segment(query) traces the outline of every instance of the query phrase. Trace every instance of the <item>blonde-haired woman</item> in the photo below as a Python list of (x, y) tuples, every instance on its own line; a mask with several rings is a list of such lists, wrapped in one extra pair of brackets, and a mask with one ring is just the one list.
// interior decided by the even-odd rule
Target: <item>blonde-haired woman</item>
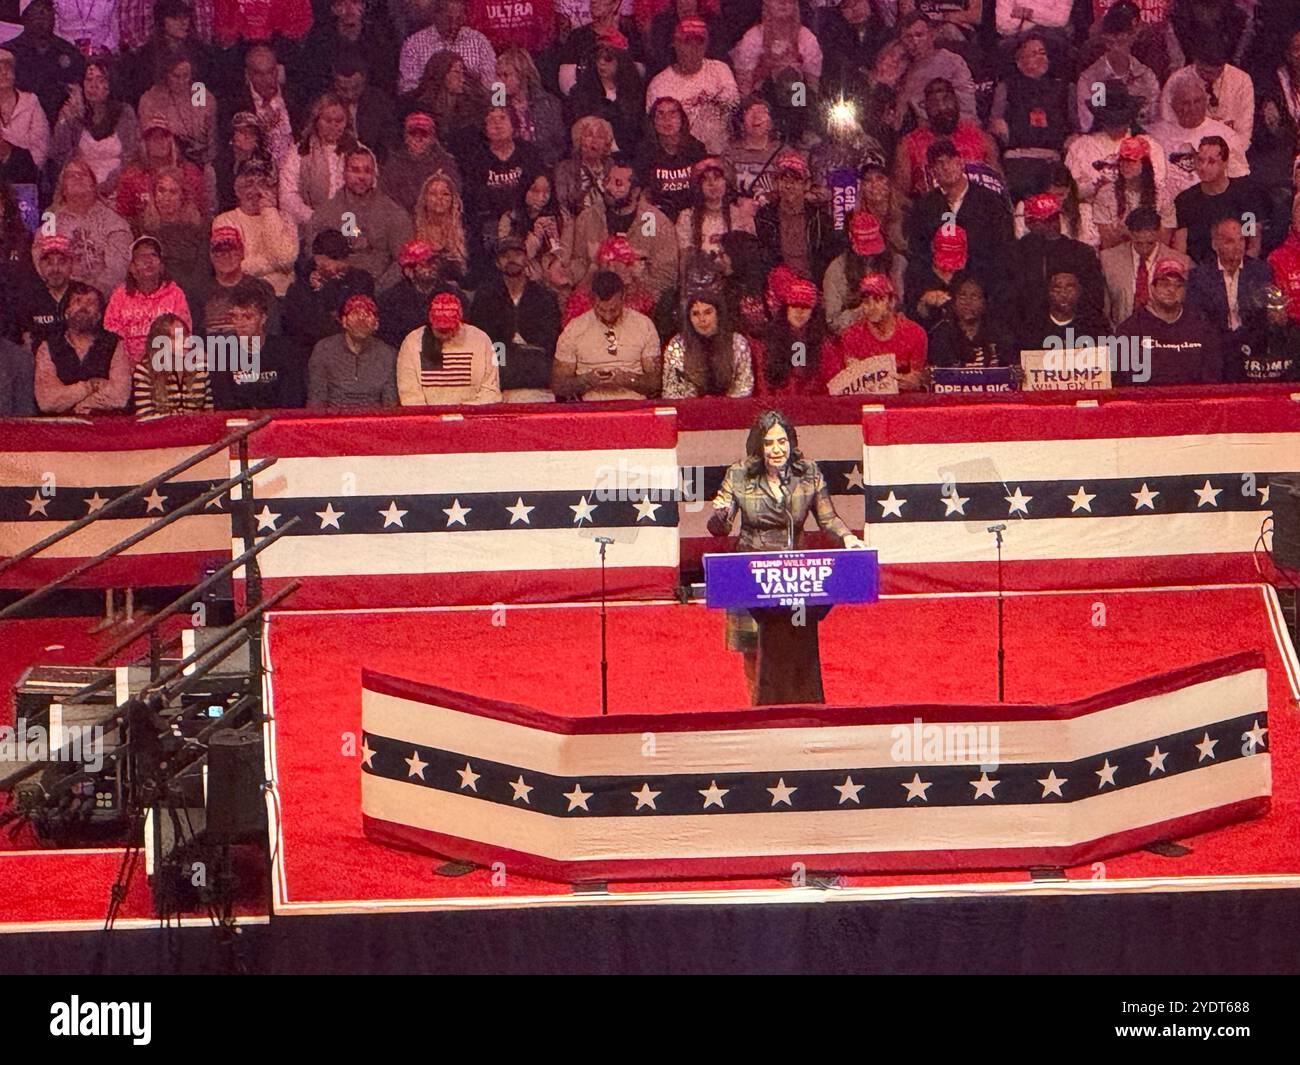
[(155, 318), (148, 330), (143, 357), (136, 363), (132, 376), (132, 393), (136, 415), (142, 420), (176, 414), (213, 410), (213, 400), (207, 366), (201, 349), (185, 353), (191, 334), (184, 320), (176, 314), (165, 313)]
[(563, 110), (560, 101), (542, 88), (540, 76), (529, 52), (515, 44), (503, 50), (497, 57), (497, 78), (505, 93), (505, 101), (514, 118), (517, 138), (534, 145), (546, 169), (554, 166), (561, 154), (564, 134)]
[(351, 127), (349, 110), (341, 98), (332, 92), (323, 94), (313, 104), (296, 149), (285, 154), (279, 177), (279, 210), (298, 226), (308, 224), (314, 212), (340, 190), (344, 183), (344, 162), (346, 154), (357, 142)]
[(69, 239), (73, 259), (71, 279), (93, 285), (102, 293), (110, 292), (125, 279), (133, 237), (129, 223), (100, 199), (97, 179), (91, 166), (79, 158), (74, 158), (64, 166), (57, 183), (52, 206), (57, 234)]
[(602, 202), (603, 183), (615, 146), (613, 128), (605, 119), (594, 116), (585, 116), (574, 122), (571, 132), (572, 155), (555, 166), (555, 198), (562, 209), (575, 218), (587, 207)]
[(422, 186), (415, 207), (415, 238), (429, 243), (441, 256), (463, 269), (467, 266), (467, 245), (463, 219), (463, 207), (460, 195), (451, 180), (439, 172), (429, 177)]

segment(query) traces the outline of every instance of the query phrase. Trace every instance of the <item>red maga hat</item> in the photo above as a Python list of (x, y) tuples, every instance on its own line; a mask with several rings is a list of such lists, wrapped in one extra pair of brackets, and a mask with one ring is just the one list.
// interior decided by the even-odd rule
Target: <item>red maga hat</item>
[(606, 238), (599, 246), (596, 257), (599, 264), (607, 264), (613, 262), (628, 264), (633, 264), (639, 261), (641, 256), (625, 235), (617, 234)]
[(597, 46), (613, 49), (619, 51), (628, 51), (630, 46), (628, 39), (623, 33), (616, 28), (608, 28), (597, 33)]
[(812, 309), (817, 305), (819, 293), (815, 283), (803, 278), (796, 278), (787, 287), (784, 301), (787, 306)]
[(966, 266), (968, 255), (967, 233), (962, 226), (942, 227), (935, 235), (932, 242), (932, 262), (940, 269), (956, 271)]
[(344, 302), (340, 314), (340, 318), (344, 318), (353, 313), (365, 313), (374, 318), (378, 319), (378, 310), (376, 302), (370, 296), (358, 293), (353, 295)]
[(1054, 195), (1043, 193), (1028, 197), (1024, 202), (1024, 215), (1027, 221), (1046, 221), (1061, 214), (1061, 205)]
[(679, 21), (674, 32), (674, 37), (708, 39), (708, 27), (704, 20), (697, 17), (689, 17)]
[(868, 211), (862, 208), (853, 215), (849, 228), (850, 244), (857, 255), (874, 255), (885, 251), (886, 244), (879, 221)]
[(411, 267), (436, 258), (437, 253), (435, 248), (429, 243), (423, 240), (413, 239), (402, 245), (398, 253), (399, 266), (403, 268)]
[(243, 249), (245, 245), (242, 231), (233, 226), (220, 226), (213, 229), (210, 236), (210, 249), (215, 250), (221, 250), (233, 248)]
[(1180, 261), (1172, 259), (1162, 259), (1155, 265), (1153, 273), (1153, 281), (1158, 281), (1172, 276), (1186, 282), (1188, 276), (1188, 271)]
[(429, 321), (432, 328), (438, 331), (451, 331), (459, 328), (463, 319), (463, 313), (461, 304), (458, 298), (452, 293), (444, 292), (434, 297), (429, 307)]
[(1125, 137), (1120, 144), (1118, 154), (1120, 159), (1131, 160), (1141, 160), (1150, 158), (1150, 146), (1147, 140), (1141, 137)]
[(896, 297), (896, 291), (892, 282), (886, 275), (879, 273), (872, 273), (864, 276), (859, 284), (860, 292), (865, 295), (888, 298)]

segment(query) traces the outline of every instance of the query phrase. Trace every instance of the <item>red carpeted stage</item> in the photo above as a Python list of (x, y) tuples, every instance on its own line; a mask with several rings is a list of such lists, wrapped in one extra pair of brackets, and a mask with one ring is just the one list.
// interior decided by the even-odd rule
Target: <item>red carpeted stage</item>
[[(576, 898), (570, 885), (484, 868), (453, 878), (435, 875), (438, 859), (375, 845), (362, 833), (359, 760), (362, 667), (565, 715), (599, 714), (598, 613), (591, 605), (281, 614), (268, 623), (274, 713), (273, 746), (280, 815), (276, 870), (277, 914), (296, 914), (572, 904)], [(1271, 749), (1286, 751), (1296, 735), (1297, 668), (1280, 626), (1271, 589), (1241, 586), (1214, 589), (1013, 595), (1007, 608), (1007, 698), (1027, 702), (1071, 699), (1238, 651), (1262, 650), (1267, 658)], [(960, 704), (995, 700), (992, 596), (893, 597), (870, 607), (838, 607), (822, 629), (827, 702), (878, 705), (924, 702)], [(846, 894), (861, 897), (1007, 892), (1171, 890), (1300, 886), (1300, 781), (1289, 758), (1275, 757), (1272, 808), (1268, 816), (1193, 837), (1190, 854), (1176, 859), (1141, 851), (1066, 871), (1069, 882), (1033, 881), (1026, 870), (847, 877)], [(723, 617), (694, 604), (620, 604), (610, 609), (611, 713), (676, 713), (745, 705), (739, 660), (722, 649)], [(791, 886), (775, 878), (610, 884), (607, 894), (581, 894), (581, 902), (702, 900), (791, 901)], [(1106, 624), (1094, 625), (1102, 605)]]

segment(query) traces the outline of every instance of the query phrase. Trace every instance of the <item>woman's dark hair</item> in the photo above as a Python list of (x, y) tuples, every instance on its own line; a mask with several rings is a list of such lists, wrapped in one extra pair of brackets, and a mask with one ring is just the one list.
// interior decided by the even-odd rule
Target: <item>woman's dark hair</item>
[[(702, 172), (699, 177), (692, 179), (693, 198), (691, 205), (691, 249), (702, 249), (703, 241), (704, 204), (702, 189)], [(725, 234), (733, 230), (733, 219), (732, 208), (737, 196), (729, 180), (725, 185), (721, 207)]]
[(773, 111), (772, 105), (768, 97), (759, 92), (752, 92), (736, 105), (731, 114), (731, 136), (733, 140), (739, 140), (744, 134), (745, 117), (750, 109), (755, 106), (762, 106), (766, 108), (773, 124), (771, 133), (773, 137), (779, 136), (776, 127), (776, 117)]
[[(97, 142), (113, 134), (116, 130), (124, 105), (117, 95), (118, 88), (114, 60), (110, 52), (98, 52), (86, 61), (79, 83), (82, 89), (83, 117), (83, 127)], [(104, 104), (103, 114), (97, 119), (85, 99), (84, 92), (85, 76), (93, 68), (100, 70), (109, 83), (109, 95)]]
[[(549, 172), (542, 171), (535, 174), (525, 182), (521, 182), (517, 192), (516, 200), (509, 213), (508, 221), (509, 229), (508, 235), (524, 239), (529, 235), (537, 219), (544, 217), (554, 218), (557, 233), (562, 235), (564, 231), (564, 218), (555, 196), (554, 180)], [(541, 178), (546, 178), (550, 191), (548, 202), (534, 218), (531, 214), (531, 210), (525, 199), (532, 186)]]
[(661, 105), (667, 104), (675, 107), (680, 118), (679, 147), (688, 144), (691, 138), (690, 121), (684, 107), (680, 101), (673, 97), (658, 97), (647, 111), (647, 134), (653, 144), (662, 150), (662, 144), (654, 127), (654, 117)]
[(764, 292), (770, 266), (765, 249), (757, 236), (744, 230), (730, 230), (719, 238), (720, 247), (732, 264), (732, 283), (746, 291)]
[(786, 432), (790, 446), (788, 465), (791, 472), (796, 476), (802, 477), (807, 471), (807, 463), (798, 449), (797, 430), (783, 413), (777, 410), (768, 410), (759, 414), (748, 433), (746, 444), (745, 474), (753, 480), (762, 474), (765, 464), (763, 449), (765, 436), (773, 427), (778, 425)]
[[(1136, 181), (1139, 197), (1137, 206), (1155, 208), (1157, 203), (1156, 187), (1153, 165), (1149, 157), (1141, 159), (1141, 171)], [(1124, 212), (1126, 207), (1127, 183), (1122, 171), (1118, 171), (1114, 179), (1114, 190), (1117, 213)]]
[[(614, 79), (619, 102), (628, 99), (643, 99), (645, 95), (644, 83), (639, 71), (626, 50), (609, 49), (615, 55), (617, 64)], [(605, 101), (605, 93), (594, 61), (580, 67), (571, 98), (589, 105)], [(598, 45), (597, 52), (604, 50)]]
[[(163, 259), (161, 244), (155, 237), (140, 237), (132, 248), (129, 263), (133, 262), (136, 251), (141, 244), (147, 240), (153, 245), (158, 255), (160, 262), (159, 287), (165, 286), (172, 278)], [(129, 268), (123, 283), (126, 293), (133, 295), (140, 291), (132, 273)]]
[(782, 305), (769, 323), (762, 341), (763, 353), (762, 373), (769, 387), (777, 391), (786, 384), (793, 369), (793, 353), (796, 342), (804, 345), (804, 372), (811, 379), (817, 379), (827, 331), (824, 315), (815, 309), (804, 328), (796, 332), (789, 324), (786, 305)]
[(944, 316), (952, 322), (956, 322), (955, 300), (960, 290), (967, 285), (974, 285), (979, 291), (980, 295), (984, 302), (984, 309), (980, 318), (981, 328), (988, 317), (988, 292), (986, 286), (979, 276), (968, 269), (962, 269), (953, 276), (948, 286), (948, 291), (953, 298), (944, 305)]
[[(735, 335), (722, 299), (715, 291), (691, 291), (683, 302), (681, 316), (681, 334), (684, 342), (683, 373), (696, 387), (700, 395), (726, 395), (733, 383)], [(717, 329), (711, 337), (703, 337), (697, 332), (691, 319), (691, 310), (696, 303), (703, 303), (713, 307), (717, 316)]]
[[(1069, 221), (1072, 231), (1077, 232), (1080, 221), (1080, 201), (1077, 184), (1069, 168), (1063, 164), (1055, 164), (1040, 192), (1046, 192), (1052, 187), (1067, 188), (1069, 191), (1062, 206), (1062, 212)], [(1118, 209), (1122, 210), (1122, 200)]]

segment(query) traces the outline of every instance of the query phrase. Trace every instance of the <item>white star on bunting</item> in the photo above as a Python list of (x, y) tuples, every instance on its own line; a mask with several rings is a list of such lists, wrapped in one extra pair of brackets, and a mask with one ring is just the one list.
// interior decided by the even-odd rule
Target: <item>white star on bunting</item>
[(860, 805), (859, 793), (864, 789), (865, 784), (854, 784), (851, 775), (846, 777), (844, 784), (832, 786), (840, 793), (839, 803), (842, 804), (847, 801), (851, 801)]
[(1200, 753), (1198, 759), (1198, 763), (1208, 758), (1215, 761), (1214, 748), (1219, 741), (1210, 739), (1207, 730), (1202, 741), (1194, 746)]
[(942, 498), (946, 508), (945, 517), (953, 515), (954, 513), (965, 517), (964, 510), (964, 505), (969, 501), (969, 497), (961, 497), (954, 492), (950, 494), (944, 494)]
[(257, 521), (257, 531), (261, 531), (268, 528), (274, 531), (276, 522), (282, 514), (271, 512), (268, 504), (264, 504), (262, 510), (256, 515)]
[(901, 784), (908, 792), (907, 801), (909, 802), (915, 798), (919, 798), (924, 801), (928, 802), (926, 791), (932, 784), (932, 782), (922, 782), (919, 777), (919, 773), (915, 773), (912, 782), (905, 782)]
[(1091, 505), (1091, 501), (1096, 498), (1096, 494), (1092, 494), (1086, 493), (1085, 486), (1080, 485), (1077, 493), (1067, 496), (1073, 503), (1071, 510), (1071, 514), (1081, 510), (1092, 514)]
[(49, 497), (44, 496), (38, 491), (31, 499), (27, 500), (29, 507), (28, 518), (39, 513), (43, 516), (48, 517), (46, 509), (50, 501)]
[(1161, 492), (1150, 490), (1144, 481), (1139, 491), (1134, 493), (1130, 493), (1131, 497), (1135, 499), (1135, 510), (1140, 509), (1145, 506), (1154, 511), (1154, 500)]
[(593, 521), (591, 516), (596, 508), (596, 505), (588, 503), (587, 498), (584, 494), (578, 504), (568, 506), (575, 513), (574, 522), (579, 525), (584, 521)]
[(376, 753), (373, 749), (369, 748), (368, 744), (368, 740), (363, 739), (362, 754), (362, 762), (365, 767), (373, 768), (373, 759)]
[(722, 789), (718, 787), (715, 780), (712, 780), (708, 789), (699, 789), (699, 793), (704, 797), (704, 803), (703, 808), (707, 809), (711, 806), (715, 805), (720, 808), (724, 808), (723, 797), (728, 793), (730, 789)]
[(531, 524), (529, 516), (532, 510), (537, 508), (535, 506), (525, 505), (521, 497), (518, 497), (515, 505), (505, 507), (511, 515), (510, 525), (512, 525), (521, 520), (524, 524)]
[(1100, 777), (1098, 787), (1099, 790), (1109, 783), (1113, 788), (1115, 785), (1114, 775), (1118, 767), (1110, 765), (1108, 758), (1104, 760), (1103, 768), (1093, 772)]
[(1012, 495), (1003, 498), (1009, 503), (1009, 508), (1008, 517), (1018, 511), (1028, 517), (1028, 503), (1032, 500), (1033, 496), (1023, 494), (1020, 487), (1018, 485)]
[(87, 514), (92, 513), (97, 511), (103, 507), (108, 500), (100, 496), (97, 489), (89, 500), (86, 501), (88, 509)]
[(384, 521), (383, 528), (389, 528), (392, 524), (404, 529), (404, 525), (402, 520), (409, 511), (399, 509), (394, 499), (386, 510), (379, 510), (378, 513), (384, 517)]
[(456, 771), (461, 778), (461, 782), (459, 786), (463, 789), (468, 788), (477, 794), (477, 782), (482, 776), (476, 773), (472, 770), (472, 765), (467, 761), (466, 766), (462, 769)]
[(652, 502), (648, 499), (644, 499), (634, 503), (638, 513), (637, 522), (648, 518), (653, 521), (657, 520), (656, 513), (659, 508), (662, 504)]
[(342, 511), (335, 511), (332, 505), (332, 502), (328, 502), (325, 511), (319, 512), (315, 512), (321, 521), (320, 528), (332, 527), (337, 530), (342, 531), (338, 521), (346, 513)]
[(1207, 478), (1203, 488), (1193, 490), (1198, 497), (1198, 508), (1207, 504), (1216, 507), (1218, 506), (1217, 497), (1223, 490), (1212, 487)]
[(424, 771), (428, 766), (429, 763), (421, 761), (417, 750), (412, 755), (404, 760), (408, 765), (408, 778), (415, 777), (424, 780)]
[(514, 782), (509, 783), (514, 792), (512, 797), (512, 801), (517, 801), (521, 800), (531, 806), (531, 802), (529, 795), (534, 788), (526, 784), (521, 772), (519, 779)]
[(1270, 486), (1266, 485), (1258, 489), (1258, 494), (1261, 505), (1268, 504), (1269, 498)]
[(994, 788), (1000, 783), (1000, 779), (989, 779), (987, 772), (982, 771), (980, 779), (969, 782), (975, 790), (974, 799), (976, 800), (981, 797), (988, 797), (995, 800)]
[(859, 466), (855, 464), (845, 475), (846, 491), (855, 488), (861, 489), (865, 490), (864, 480)]
[(892, 488), (889, 494), (885, 499), (875, 501), (882, 507), (882, 518), (893, 515), (901, 518), (901, 508), (907, 502), (906, 498), (897, 498)]
[(792, 802), (790, 796), (799, 788), (785, 786), (783, 778), (779, 778), (777, 786), (765, 789), (773, 796), (771, 804), (773, 806), (783, 803), (788, 806), (792, 806)]
[(441, 508), (444, 513), (448, 515), (447, 524), (448, 529), (452, 524), (459, 524), (463, 527), (467, 527), (465, 516), (471, 512), (472, 508), (462, 507), (459, 503), (459, 499), (453, 499), (453, 505), (449, 508)]
[[(218, 495), (212, 499), (205, 505), (205, 509), (213, 507), (219, 510), (223, 509), (223, 496)], [(212, 482), (209, 486), (209, 490), (218, 488), (221, 482)]]
[(1045, 798), (1050, 794), (1054, 794), (1063, 798), (1063, 794), (1061, 790), (1062, 785), (1068, 781), (1068, 778), (1057, 778), (1053, 767), (1049, 772), (1049, 778), (1039, 779), (1038, 782), (1043, 788), (1043, 792), (1041, 798)]
[(1243, 739), (1248, 741), (1252, 752), (1264, 746), (1264, 736), (1269, 729), (1260, 727), (1257, 720), (1254, 720), (1252, 729), (1243, 734)]
[(144, 499), (146, 506), (146, 514), (156, 509), (161, 513), (164, 509), (164, 505), (165, 501), (168, 497), (160, 495), (156, 486)]
[(1166, 772), (1165, 762), (1169, 752), (1161, 752), (1157, 744), (1151, 756), (1149, 756), (1145, 759), (1150, 765), (1149, 776), (1154, 775), (1157, 771)]
[(587, 800), (592, 797), (594, 793), (582, 791), (580, 783), (576, 783), (573, 791), (568, 793), (564, 793), (564, 797), (569, 800), (568, 813), (580, 808), (585, 811), (590, 812), (587, 804)]
[(655, 805), (655, 800), (662, 792), (651, 790), (647, 782), (643, 782), (642, 788), (638, 791), (630, 792), (637, 801), (635, 809), (638, 810), (644, 807), (648, 807), (653, 810), (657, 809)]

